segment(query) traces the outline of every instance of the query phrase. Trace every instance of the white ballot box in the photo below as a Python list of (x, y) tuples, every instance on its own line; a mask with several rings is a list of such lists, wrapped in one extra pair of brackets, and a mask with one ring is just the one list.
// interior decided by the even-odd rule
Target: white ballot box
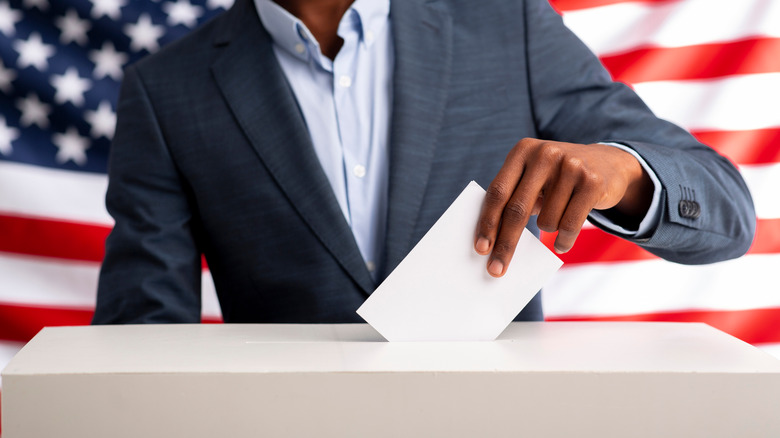
[(6, 367), (2, 375), (3, 438), (176, 437), (714, 437), (780, 437), (780, 361), (755, 348), (706, 325), (670, 323), (559, 323), (514, 323), (494, 342), (387, 343), (367, 325), (197, 325), (68, 327), (43, 329)]

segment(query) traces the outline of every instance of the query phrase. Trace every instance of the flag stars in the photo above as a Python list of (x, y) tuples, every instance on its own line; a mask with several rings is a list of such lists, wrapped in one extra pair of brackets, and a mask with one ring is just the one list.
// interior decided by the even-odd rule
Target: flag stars
[(96, 19), (106, 16), (113, 20), (119, 20), (121, 17), (121, 13), (120, 9), (127, 4), (127, 0), (89, 0), (92, 4), (91, 16)]
[(114, 133), (116, 122), (116, 116), (109, 101), (101, 101), (96, 111), (85, 111), (85, 119), (91, 124), (91, 137), (97, 139), (101, 137), (105, 137), (110, 140), (112, 139)]
[(12, 152), (12, 142), (18, 138), (19, 138), (20, 134), (18, 129), (11, 127), (7, 125), (4, 117), (0, 115), (0, 154), (5, 156), (9, 156)]
[(76, 128), (71, 126), (65, 133), (55, 133), (52, 137), (52, 142), (58, 149), (55, 159), (60, 164), (64, 164), (71, 161), (80, 166), (84, 166), (87, 161), (86, 151), (90, 146), (90, 141), (86, 138), (80, 136)]
[(215, 9), (219, 8), (228, 9), (231, 7), (234, 2), (234, 0), (208, 0), (207, 3), (207, 7), (210, 9)]
[(49, 4), (47, 0), (23, 0), (23, 6), (28, 9), (36, 8), (41, 11), (47, 11), (49, 8)]
[(69, 102), (81, 107), (84, 103), (84, 94), (91, 86), (91, 81), (87, 79), (80, 77), (75, 67), (69, 67), (63, 75), (53, 75), (51, 81), (52, 85), (56, 91), (54, 98), (55, 103), (63, 104)]
[(0, 33), (1, 33), (8, 37), (15, 33), (15, 25), (23, 19), (23, 15), (19, 10), (12, 9), (7, 1), (2, 1), (0, 4)]
[(51, 112), (51, 106), (40, 101), (37, 95), (30, 93), (26, 98), (17, 100), (17, 107), (21, 113), (20, 122), (21, 126), (26, 127), (36, 125), (43, 130), (49, 127), (49, 116)]
[(124, 27), (124, 32), (131, 40), (130, 45), (130, 49), (137, 52), (145, 49), (149, 52), (153, 52), (159, 49), (159, 44), (158, 40), (165, 34), (165, 26), (153, 24), (149, 14), (144, 13), (139, 18), (137, 23), (129, 24)]
[(111, 42), (106, 41), (100, 50), (96, 50), (90, 51), (88, 55), (90, 60), (95, 64), (95, 68), (93, 72), (94, 77), (98, 79), (109, 77), (117, 81), (121, 81), (123, 74), (122, 68), (129, 58), (125, 53), (117, 52), (114, 46)]
[(48, 69), (48, 58), (52, 57), (56, 53), (54, 46), (43, 43), (42, 39), (39, 33), (35, 32), (29, 35), (28, 40), (19, 40), (14, 43), (14, 47), (20, 55), (17, 61), (19, 69), (25, 68), (29, 66), (32, 66), (41, 71)]
[(1, 60), (0, 61), (0, 90), (6, 94), (10, 94), (13, 88), (12, 85), (13, 80), (15, 80), (17, 76), (14, 70), (10, 69), (6, 69)]
[(202, 7), (193, 5), (187, 0), (177, 0), (175, 3), (169, 2), (162, 5), (162, 9), (169, 15), (167, 21), (169, 25), (173, 26), (181, 24), (193, 29), (197, 24), (197, 20), (204, 14)]
[(91, 27), (89, 20), (82, 20), (74, 9), (69, 9), (65, 16), (58, 17), (55, 21), (56, 26), (61, 30), (60, 41), (63, 44), (68, 44), (74, 42), (83, 46), (88, 43), (87, 33)]

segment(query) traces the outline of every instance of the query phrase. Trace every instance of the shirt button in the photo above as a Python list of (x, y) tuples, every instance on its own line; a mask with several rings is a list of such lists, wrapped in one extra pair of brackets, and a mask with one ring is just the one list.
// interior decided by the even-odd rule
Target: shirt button
[(305, 49), (305, 47), (303, 44), (299, 43), (297, 43), (294, 48), (297, 53), (300, 54), (304, 53)]
[(373, 32), (369, 31), (367, 31), (364, 36), (366, 41), (366, 42), (370, 43), (373, 41), (374, 37), (374, 36)]
[(369, 272), (374, 272), (376, 268), (376, 267), (375, 263), (371, 261), (367, 261), (366, 264), (366, 266)]
[(352, 82), (350, 77), (345, 75), (339, 78), (339, 85), (344, 88), (348, 88), (350, 87)]
[(353, 174), (358, 178), (363, 178), (366, 174), (366, 168), (362, 165), (356, 165), (353, 169)]

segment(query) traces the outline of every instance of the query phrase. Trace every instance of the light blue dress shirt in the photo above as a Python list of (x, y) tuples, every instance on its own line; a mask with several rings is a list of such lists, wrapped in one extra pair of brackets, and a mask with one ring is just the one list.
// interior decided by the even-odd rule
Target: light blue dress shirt
[(270, 0), (255, 0), (261, 21), (273, 39), (275, 53), (299, 104), (308, 128), (315, 151), (371, 274), (375, 276), (381, 266), (386, 230), (389, 153), (388, 148), (392, 98), (393, 47), (389, 18), (389, 0), (356, 0), (342, 18), (337, 33), (345, 42), (333, 61), (321, 53), (320, 46), (307, 27), (297, 18)]
[[(390, 0), (356, 0), (342, 18), (337, 33), (345, 42), (333, 61), (321, 53), (320, 46), (304, 23), (271, 0), (254, 0), (262, 23), (273, 39), (275, 54), (295, 95), (307, 125), (315, 151), (368, 268), (374, 278), (381, 267), (386, 229), (389, 162), (388, 143), (392, 103), (393, 45), (389, 12)], [(633, 150), (621, 144), (604, 143), (627, 151), (636, 157), (650, 176), (655, 186), (651, 208), (636, 230), (628, 230), (612, 222), (595, 210), (591, 212), (590, 219), (617, 233), (640, 238), (654, 229), (660, 217), (660, 181), (643, 159)]]

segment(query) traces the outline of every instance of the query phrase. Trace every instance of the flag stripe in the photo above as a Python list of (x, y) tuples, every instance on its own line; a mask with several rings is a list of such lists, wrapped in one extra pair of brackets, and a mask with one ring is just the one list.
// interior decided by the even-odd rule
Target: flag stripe
[(13, 215), (54, 218), (60, 220), (113, 226), (113, 220), (106, 211), (103, 201), (107, 186), (107, 176), (103, 174), (96, 174), (60, 170), (4, 161), (0, 161), (0, 212)]
[[(581, 231), (573, 248), (567, 253), (557, 255), (563, 261), (565, 268), (580, 264), (636, 261), (657, 259), (657, 257), (636, 245), (632, 243), (596, 228), (589, 228)], [(755, 239), (748, 253), (753, 254), (765, 254), (780, 253), (780, 219), (773, 219), (769, 220), (758, 220)], [(544, 244), (552, 250), (557, 233), (543, 233), (541, 239)]]
[[(90, 324), (94, 309), (85, 309), (44, 306), (34, 306), (0, 303), (0, 339), (4, 342), (27, 342), (45, 326), (65, 326), (86, 325)], [(214, 323), (221, 322), (221, 317), (212, 315), (204, 315), (201, 322)]]
[(106, 226), (67, 222), (36, 218), (32, 218), (4, 215), (0, 215), (0, 252), (14, 253), (100, 263), (104, 255), (104, 242), (111, 228)]
[(780, 308), (770, 308), (768, 309), (754, 309), (735, 311), (707, 311), (691, 310), (636, 314), (621, 316), (558, 317), (547, 318), (548, 321), (647, 321), (672, 322), (703, 322), (732, 335), (746, 342), (755, 344), (766, 343), (780, 343), (780, 327), (777, 323), (780, 318)]
[(617, 55), (601, 57), (601, 61), (610, 72), (615, 80), (631, 83), (693, 79), (694, 80), (713, 78), (734, 75), (780, 72), (780, 38), (754, 38), (745, 40), (725, 43), (709, 44), (671, 48), (646, 48)]
[(780, 128), (768, 128), (764, 129), (739, 131), (694, 131), (693, 133), (701, 142), (710, 146), (736, 163), (742, 165), (768, 164), (780, 162)]
[[(593, 8), (622, 3), (626, 3), (626, 0), (550, 0), (550, 3), (554, 6), (556, 10), (563, 12), (576, 10)], [(670, 3), (681, 0), (636, 0), (635, 3), (642, 3), (655, 4)]]
[(763, 73), (710, 80), (694, 81), (660, 81), (639, 83), (632, 85), (635, 90), (656, 115), (692, 131), (727, 130), (731, 131), (776, 128), (780, 127), (780, 112), (777, 107), (777, 103), (780, 99), (780, 73)]
[[(0, 253), (0, 272), (9, 273), (0, 284), (0, 302), (8, 304), (38, 306), (92, 309), (95, 303), (98, 277), (100, 267), (98, 263)], [(211, 317), (219, 317), (220, 313), (214, 285), (209, 270), (202, 273), (202, 314)]]
[(621, 2), (609, 5), (563, 13), (564, 22), (573, 31), (599, 56), (611, 55), (651, 47), (680, 47), (724, 42), (759, 37), (780, 37), (780, 3), (775, 0), (687, 0), (675, 2)]
[(780, 163), (776, 163), (760, 166), (741, 166), (740, 171), (752, 195), (757, 216), (761, 219), (775, 219), (780, 218), (780, 197), (777, 190), (780, 186)]
[(595, 263), (565, 266), (544, 287), (543, 299), (545, 314), (551, 317), (626, 315), (677, 311), (683, 309), (712, 310), (744, 310), (762, 308), (780, 308), (780, 296), (777, 283), (770, 273), (776, 272), (780, 263), (780, 254), (752, 254), (734, 260), (706, 265), (682, 265), (665, 261), (661, 259), (614, 263)]

